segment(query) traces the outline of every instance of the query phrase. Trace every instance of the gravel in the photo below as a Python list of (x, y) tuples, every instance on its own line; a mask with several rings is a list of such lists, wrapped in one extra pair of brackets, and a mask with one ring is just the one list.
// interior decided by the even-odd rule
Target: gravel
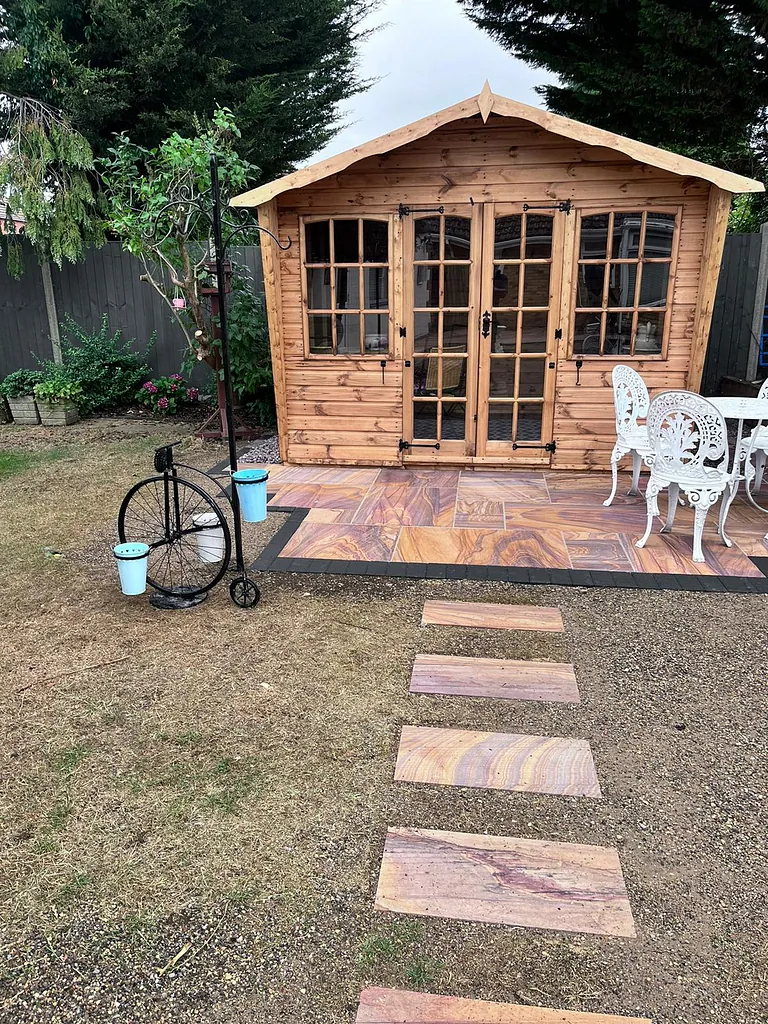
[(259, 444), (243, 454), (238, 460), (243, 463), (266, 464), (271, 464), (276, 465), (282, 462), (279, 451), (279, 439), (277, 435), (263, 440)]

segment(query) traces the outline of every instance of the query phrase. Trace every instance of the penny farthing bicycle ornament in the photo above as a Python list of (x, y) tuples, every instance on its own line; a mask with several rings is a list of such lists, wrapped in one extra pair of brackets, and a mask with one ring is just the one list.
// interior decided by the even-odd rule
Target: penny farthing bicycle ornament
[[(160, 608), (189, 608), (203, 601), (228, 572), (235, 572), (229, 588), (232, 601), (241, 608), (252, 608), (260, 601), (260, 590), (246, 567), (243, 549), (242, 522), (262, 522), (266, 517), (267, 470), (255, 469), (237, 470), (235, 419), (227, 322), (225, 253), (234, 236), (257, 231), (268, 235), (280, 249), (290, 248), (290, 240), (284, 246), (271, 231), (247, 220), (223, 225), (217, 162), (214, 154), (210, 158), (211, 189), (165, 205), (158, 215), (178, 205), (207, 220), (214, 248), (222, 370), (226, 400), (225, 410), (231, 479), (229, 487), (223, 486), (214, 476), (174, 462), (173, 449), (179, 442), (155, 449), (154, 475), (135, 484), (124, 497), (118, 516), (119, 545), (115, 549), (124, 594), (143, 593), (147, 584), (155, 590), (149, 601)], [(230, 563), (234, 541), (234, 564)]]

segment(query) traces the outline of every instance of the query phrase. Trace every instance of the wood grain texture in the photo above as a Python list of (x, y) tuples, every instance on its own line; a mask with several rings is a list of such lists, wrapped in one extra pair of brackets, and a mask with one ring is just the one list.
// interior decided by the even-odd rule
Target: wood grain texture
[(546, 1008), (524, 1005), (490, 1002), (401, 990), (372, 987), (361, 992), (355, 1024), (653, 1024), (649, 1019)]
[(425, 727), (403, 726), (395, 771), (395, 781), (584, 797), (600, 797), (601, 793), (589, 743), (581, 739), (535, 736)]
[(428, 600), (424, 606), (421, 625), (432, 624), (475, 627), (482, 628), (539, 630), (554, 632), (564, 632), (562, 616), (558, 609), (529, 605), (516, 605)]
[(409, 691), (439, 695), (518, 700), (531, 700), (560, 703), (575, 703), (580, 700), (574, 668), (571, 664), (420, 654), (415, 657)]
[(369, 561), (389, 561), (396, 542), (398, 531), (396, 527), (381, 527), (359, 526), (336, 523), (302, 523), (283, 549), (280, 555), (285, 557)]
[(439, 530), (420, 527), (403, 527), (393, 560), (411, 562), (520, 566), (569, 569), (571, 565), (563, 539), (556, 531), (543, 532), (521, 529), (506, 531), (496, 529), (459, 526)]
[(587, 845), (421, 829), (391, 828), (387, 832), (375, 903), (377, 909), (403, 913), (592, 934), (633, 937), (636, 933), (618, 855), (615, 849)]

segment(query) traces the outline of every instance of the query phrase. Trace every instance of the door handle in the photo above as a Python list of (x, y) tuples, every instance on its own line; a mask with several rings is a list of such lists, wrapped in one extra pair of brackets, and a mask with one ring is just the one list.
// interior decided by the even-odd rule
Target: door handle
[(490, 335), (491, 321), (491, 315), (489, 311), (484, 311), (482, 318), (482, 337), (486, 338)]

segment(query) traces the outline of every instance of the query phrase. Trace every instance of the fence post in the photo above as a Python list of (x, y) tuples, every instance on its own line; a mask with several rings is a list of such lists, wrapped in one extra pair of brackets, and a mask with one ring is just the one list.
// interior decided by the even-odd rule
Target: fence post
[(760, 234), (760, 254), (756, 286), (755, 301), (752, 320), (749, 355), (747, 365), (747, 379), (751, 381), (757, 378), (760, 340), (762, 332), (766, 304), (768, 300), (768, 222), (761, 225)]
[(53, 361), (58, 364), (62, 363), (62, 356), (59, 329), (59, 324), (54, 290), (50, 267), (50, 263), (46, 261), (41, 264), (41, 271), (45, 303), (50, 335)]

